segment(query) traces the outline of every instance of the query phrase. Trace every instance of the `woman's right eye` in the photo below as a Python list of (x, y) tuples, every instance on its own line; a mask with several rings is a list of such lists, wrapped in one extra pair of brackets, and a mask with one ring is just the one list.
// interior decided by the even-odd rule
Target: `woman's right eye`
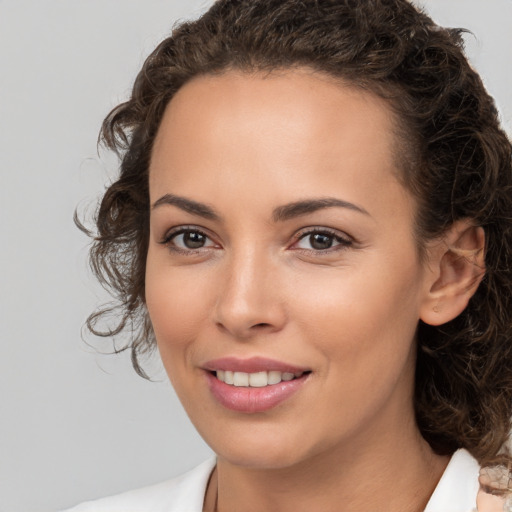
[(172, 249), (182, 251), (191, 251), (203, 249), (205, 248), (216, 247), (216, 245), (206, 234), (199, 230), (190, 228), (181, 228), (167, 233), (161, 243)]

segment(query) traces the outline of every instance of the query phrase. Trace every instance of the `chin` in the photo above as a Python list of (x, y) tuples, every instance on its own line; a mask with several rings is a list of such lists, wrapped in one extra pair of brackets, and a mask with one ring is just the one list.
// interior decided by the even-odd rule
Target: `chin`
[(264, 450), (260, 449), (250, 451), (237, 449), (227, 450), (224, 453), (216, 452), (219, 460), (223, 460), (235, 466), (258, 470), (279, 470), (291, 467), (299, 464), (302, 460), (300, 454), (289, 450), (284, 450), (274, 451), (268, 448)]
[(252, 427), (248, 427), (246, 432), (236, 432), (234, 428), (228, 429), (225, 436), (221, 439), (216, 435), (211, 436), (211, 432), (199, 432), (217, 455), (220, 460), (225, 460), (231, 464), (247, 468), (262, 469), (281, 469), (295, 465), (307, 457), (307, 449), (304, 445), (304, 441), (300, 442), (300, 436), (291, 432), (287, 429), (278, 428), (279, 432), (271, 432)]

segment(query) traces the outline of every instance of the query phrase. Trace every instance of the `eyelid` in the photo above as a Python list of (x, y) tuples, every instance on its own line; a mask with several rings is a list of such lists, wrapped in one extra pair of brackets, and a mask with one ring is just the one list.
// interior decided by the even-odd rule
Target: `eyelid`
[(180, 225), (169, 229), (165, 232), (163, 236), (158, 243), (162, 245), (165, 245), (174, 250), (189, 253), (195, 253), (193, 252), (210, 249), (214, 246), (209, 246), (203, 247), (196, 249), (184, 249), (171, 245), (174, 238), (181, 234), (189, 232), (195, 232), (199, 233), (204, 236), (209, 240), (215, 245), (220, 245), (215, 240), (213, 236), (205, 229), (195, 225)]
[(324, 254), (345, 249), (350, 246), (352, 246), (355, 242), (354, 238), (344, 232), (323, 226), (308, 226), (300, 230), (293, 235), (293, 242), (290, 248), (291, 248), (306, 237), (315, 234), (326, 234), (332, 237), (340, 243), (333, 247), (326, 249), (311, 249), (297, 248), (293, 250), (304, 251), (309, 253)]
[(325, 233), (349, 241), (353, 242), (354, 241), (353, 237), (349, 235), (345, 232), (330, 227), (317, 225), (303, 227), (294, 234), (294, 238), (298, 239), (302, 237), (307, 234), (321, 233)]
[(190, 231), (195, 231), (207, 236), (209, 235), (205, 231), (197, 226), (189, 225), (179, 225), (181, 226), (176, 226), (166, 230), (161, 239), (159, 243), (163, 244), (168, 243), (174, 237), (179, 234)]

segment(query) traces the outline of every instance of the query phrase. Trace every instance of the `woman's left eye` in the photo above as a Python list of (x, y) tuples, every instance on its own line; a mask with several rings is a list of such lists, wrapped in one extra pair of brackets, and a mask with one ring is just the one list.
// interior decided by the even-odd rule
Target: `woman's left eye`
[(340, 249), (351, 245), (352, 241), (337, 234), (329, 231), (321, 230), (316, 231), (311, 231), (300, 234), (297, 242), (292, 246), (294, 248), (312, 251), (326, 251), (330, 249)]

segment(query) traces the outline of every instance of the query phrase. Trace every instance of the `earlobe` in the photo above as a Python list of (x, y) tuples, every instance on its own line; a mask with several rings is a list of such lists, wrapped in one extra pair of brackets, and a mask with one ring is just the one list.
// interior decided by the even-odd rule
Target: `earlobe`
[(429, 273), (426, 285), (426, 294), (421, 306), (420, 318), (424, 322), (431, 325), (440, 325), (448, 322), (460, 314), (465, 308), (478, 287), (485, 273), (485, 234), (483, 228), (472, 224), (469, 220), (462, 220), (454, 223), (451, 227), (435, 245), (429, 249)]

